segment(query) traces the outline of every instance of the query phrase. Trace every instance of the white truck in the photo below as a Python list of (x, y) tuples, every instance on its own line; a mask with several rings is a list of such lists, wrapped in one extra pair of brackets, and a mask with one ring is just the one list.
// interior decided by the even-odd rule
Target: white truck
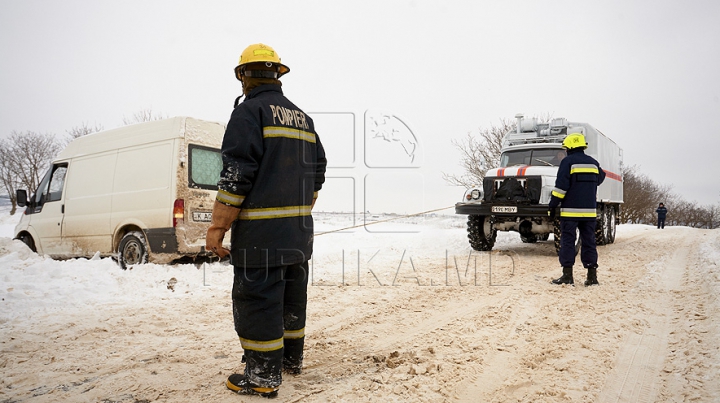
[[(559, 221), (548, 218), (548, 206), (555, 183), (559, 164), (565, 153), (562, 147), (562, 141), (568, 134), (576, 132), (583, 133), (589, 146), (584, 152), (596, 159), (606, 174), (606, 179), (597, 189), (597, 219), (596, 240), (598, 245), (613, 243), (615, 239), (617, 219), (623, 199), (623, 179), (621, 175), (623, 152), (615, 143), (594, 127), (586, 123), (569, 122), (563, 118), (557, 118), (547, 123), (538, 123), (537, 118), (527, 118), (518, 113), (516, 127), (507, 132), (503, 140), (499, 167), (487, 170), (482, 186), (466, 190), (462, 201), (456, 204), (455, 213), (468, 215), (468, 237), (472, 248), (479, 251), (490, 251), (494, 246), (498, 231), (515, 231), (519, 233), (523, 242), (530, 243), (548, 240), (550, 232), (554, 234), (555, 247), (559, 251), (560, 243)], [(576, 241), (576, 252), (580, 247), (579, 235)]]
[(223, 124), (184, 117), (142, 123), (87, 135), (74, 140), (56, 157), (34, 194), (29, 198), (26, 190), (17, 191), (18, 206), (27, 207), (15, 230), (15, 238), (21, 240), (35, 252), (57, 258), (91, 257), (96, 254), (116, 257), (122, 268), (147, 262), (164, 263), (186, 259), (194, 259), (211, 255), (204, 249), (206, 231), (209, 225), (222, 165), (220, 149), (225, 129)]

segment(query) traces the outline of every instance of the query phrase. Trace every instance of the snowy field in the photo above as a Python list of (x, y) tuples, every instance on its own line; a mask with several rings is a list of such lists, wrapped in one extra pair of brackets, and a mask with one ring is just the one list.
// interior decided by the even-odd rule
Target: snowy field
[[(720, 392), (720, 230), (619, 225), (616, 244), (600, 247), (599, 287), (583, 288), (584, 271), (576, 269), (576, 287), (550, 285), (549, 281), (561, 274), (551, 241), (523, 245), (517, 233), (500, 233), (494, 253), (471, 252), (466, 241), (465, 217), (446, 214), (409, 218), (336, 232), (331, 231), (362, 224), (362, 217), (327, 213), (315, 213), (316, 237), (309, 292), (305, 371), (300, 376), (285, 378), (277, 402), (306, 402), (719, 402)], [(143, 265), (123, 272), (112, 259), (81, 259), (57, 261), (31, 253), (21, 242), (11, 240), (19, 215), (9, 216), (7, 206), (0, 206), (0, 402), (218, 402), (261, 401), (256, 397), (237, 396), (226, 390), (223, 382), (230, 373), (242, 370), (240, 345), (233, 328), (230, 295), (232, 269), (225, 264)], [(384, 215), (369, 219), (382, 220), (395, 217)]]

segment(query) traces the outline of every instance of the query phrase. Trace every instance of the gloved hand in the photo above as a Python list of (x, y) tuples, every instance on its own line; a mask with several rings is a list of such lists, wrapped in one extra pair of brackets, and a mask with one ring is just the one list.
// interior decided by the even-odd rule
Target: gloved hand
[(211, 226), (208, 230), (206, 236), (206, 250), (217, 254), (220, 258), (224, 258), (225, 256), (229, 255), (230, 251), (222, 246), (224, 237), (226, 230), (224, 229)]
[(233, 222), (239, 215), (240, 209), (215, 201), (213, 211), (211, 224), (206, 235), (206, 250), (215, 253), (221, 258), (223, 258), (230, 254), (230, 251), (222, 246), (225, 233), (229, 230)]

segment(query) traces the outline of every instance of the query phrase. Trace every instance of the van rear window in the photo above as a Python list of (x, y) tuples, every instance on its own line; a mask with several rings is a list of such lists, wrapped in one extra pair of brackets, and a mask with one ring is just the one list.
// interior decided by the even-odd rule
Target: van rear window
[(220, 178), (220, 174), (222, 169), (222, 161), (221, 150), (203, 146), (189, 144), (189, 186), (195, 188), (207, 189), (212, 190), (217, 190), (217, 184)]

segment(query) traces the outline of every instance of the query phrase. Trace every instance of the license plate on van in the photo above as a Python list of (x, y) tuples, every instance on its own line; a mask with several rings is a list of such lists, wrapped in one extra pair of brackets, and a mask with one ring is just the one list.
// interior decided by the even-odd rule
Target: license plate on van
[(492, 212), (497, 213), (517, 213), (517, 207), (515, 206), (493, 206), (491, 210)]
[(192, 217), (193, 217), (193, 221), (200, 222), (211, 222), (212, 216), (212, 212), (193, 212)]

